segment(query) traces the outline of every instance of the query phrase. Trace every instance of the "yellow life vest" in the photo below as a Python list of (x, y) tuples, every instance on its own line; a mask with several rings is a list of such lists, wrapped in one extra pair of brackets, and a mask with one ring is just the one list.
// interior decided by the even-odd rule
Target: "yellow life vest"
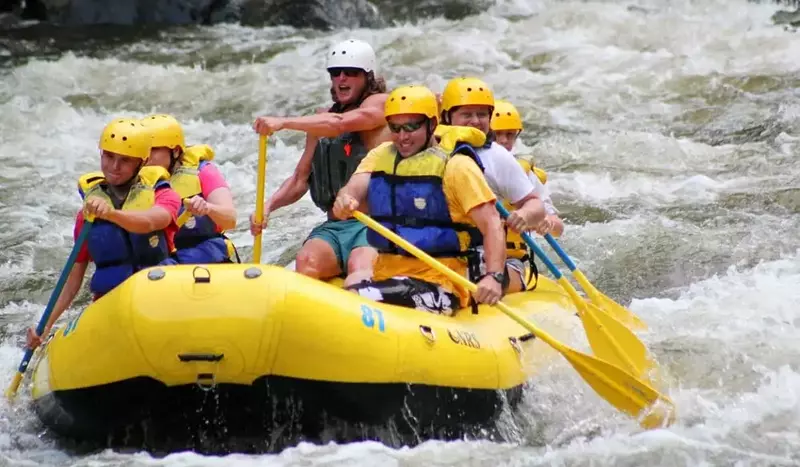
[[(187, 250), (207, 240), (224, 242), (219, 246), (227, 251), (227, 259), (238, 262), (238, 253), (233, 242), (217, 230), (217, 226), (209, 216), (193, 216), (182, 226), (175, 237), (176, 248), (182, 252), (176, 256), (183, 262), (189, 260), (192, 264), (204, 262), (212, 263), (220, 260), (207, 255), (210, 250), (191, 253)], [(188, 147), (181, 155), (181, 163), (171, 176), (170, 184), (183, 200), (196, 196), (202, 196), (202, 187), (199, 177), (199, 172), (202, 167), (214, 159), (215, 153), (209, 145), (201, 144)], [(185, 207), (181, 205), (180, 214), (184, 211)]]
[(107, 193), (104, 188), (107, 184), (103, 173), (99, 171), (88, 173), (81, 176), (78, 182), (79, 191), (85, 202), (90, 196), (102, 199), (117, 209), (128, 210), (146, 210), (152, 207), (155, 201), (155, 188), (161, 185), (170, 179), (168, 171), (161, 166), (144, 166), (139, 171), (136, 182), (132, 185), (126, 198), (120, 207)]
[(214, 150), (209, 146), (204, 144), (202, 145), (194, 145), (187, 148), (181, 156), (181, 164), (171, 176), (170, 183), (174, 191), (176, 191), (182, 199), (187, 199), (202, 193), (201, 185), (199, 180), (198, 173), (202, 163), (212, 161), (214, 157)]
[[(87, 248), (97, 268), (90, 282), (90, 290), (97, 296), (105, 294), (123, 282), (134, 273), (144, 268), (156, 265), (169, 258), (170, 251), (164, 230), (142, 234), (129, 233), (115, 223), (95, 218), (94, 225), (87, 239)], [(125, 199), (117, 203), (107, 192), (107, 182), (101, 172), (93, 172), (81, 176), (78, 183), (79, 192), (84, 199), (84, 205), (89, 198), (99, 198), (118, 209), (129, 211), (143, 211), (151, 208), (155, 202), (155, 189), (168, 186), (169, 173), (164, 168), (156, 166), (147, 166), (141, 168)]]

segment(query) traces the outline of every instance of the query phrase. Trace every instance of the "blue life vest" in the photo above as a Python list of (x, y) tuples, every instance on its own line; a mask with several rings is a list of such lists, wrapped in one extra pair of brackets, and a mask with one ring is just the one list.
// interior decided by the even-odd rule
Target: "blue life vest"
[[(448, 154), (440, 147), (432, 147), (410, 157), (401, 157), (391, 143), (384, 143), (373, 150), (378, 152), (368, 187), (369, 212), (374, 219), (428, 254), (439, 257), (455, 257), (466, 256), (470, 249), (483, 243), (482, 235), (476, 226), (464, 223), (457, 223), (452, 220), (443, 188), (443, 180)], [(411, 256), (403, 250), (370, 229), (367, 234), (368, 242), (381, 252)], [(472, 158), (480, 165), (478, 158)]]
[[(128, 232), (116, 224), (100, 219), (96, 219), (87, 239), (87, 248), (96, 266), (96, 270), (90, 282), (90, 290), (97, 296), (105, 295), (139, 270), (160, 264), (169, 258), (169, 250), (164, 231), (156, 231), (145, 234), (136, 234)], [(79, 180), (79, 192), (84, 201), (92, 197), (101, 198), (117, 209), (139, 211), (150, 209), (155, 204), (155, 190), (171, 186), (168, 181), (169, 175), (164, 168), (147, 166), (141, 168), (124, 201), (116, 201), (108, 194), (108, 185), (101, 171), (84, 174)]]
[[(236, 256), (234, 246), (224, 235), (216, 230), (216, 224), (208, 215), (198, 217), (193, 215), (180, 228), (175, 237), (175, 246), (176, 250), (173, 254), (174, 261), (181, 264), (207, 264), (232, 262), (231, 257)], [(198, 175), (200, 170), (213, 159), (214, 153), (211, 147), (207, 145), (196, 145), (188, 147), (181, 157), (181, 164), (172, 175), (170, 179), (171, 186), (183, 200), (196, 196), (202, 196), (202, 189), (200, 180)], [(182, 204), (179, 214), (186, 210)]]

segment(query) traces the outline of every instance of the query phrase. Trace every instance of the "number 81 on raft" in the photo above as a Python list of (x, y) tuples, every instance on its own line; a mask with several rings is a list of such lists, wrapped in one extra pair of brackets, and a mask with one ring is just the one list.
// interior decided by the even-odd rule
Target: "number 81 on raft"
[(361, 305), (362, 316), (361, 317), (362, 322), (366, 327), (370, 328), (374, 328), (377, 321), (378, 330), (381, 332), (385, 332), (385, 324), (383, 315), (382, 311), (376, 308), (371, 308), (366, 305)]

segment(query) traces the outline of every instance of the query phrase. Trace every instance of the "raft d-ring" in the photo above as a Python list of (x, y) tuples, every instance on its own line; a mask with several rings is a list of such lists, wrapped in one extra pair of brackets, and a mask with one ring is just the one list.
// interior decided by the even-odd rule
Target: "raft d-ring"
[(512, 336), (508, 338), (510, 343), (512, 347), (516, 352), (517, 354), (521, 355), (522, 353), (522, 349), (518, 339), (517, 338)]
[[(192, 272), (193, 277), (195, 283), (210, 283), (211, 280), (210, 271), (206, 268), (202, 266), (195, 266)], [(206, 276), (198, 276), (197, 271), (199, 270), (203, 270), (206, 272)]]
[(427, 341), (432, 344), (436, 341), (436, 337), (435, 333), (431, 327), (426, 325), (420, 325), (419, 328), (420, 332), (424, 338), (426, 338)]
[(206, 392), (213, 390), (216, 386), (216, 381), (215, 374), (211, 373), (199, 373), (197, 376), (196, 385), (202, 390)]

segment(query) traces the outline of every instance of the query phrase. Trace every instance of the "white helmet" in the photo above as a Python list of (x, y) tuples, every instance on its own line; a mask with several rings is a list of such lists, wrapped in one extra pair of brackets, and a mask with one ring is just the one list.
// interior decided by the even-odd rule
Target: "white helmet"
[(376, 57), (373, 48), (367, 43), (363, 41), (351, 39), (335, 45), (329, 50), (327, 58), (327, 68), (357, 68), (369, 72), (376, 72)]

